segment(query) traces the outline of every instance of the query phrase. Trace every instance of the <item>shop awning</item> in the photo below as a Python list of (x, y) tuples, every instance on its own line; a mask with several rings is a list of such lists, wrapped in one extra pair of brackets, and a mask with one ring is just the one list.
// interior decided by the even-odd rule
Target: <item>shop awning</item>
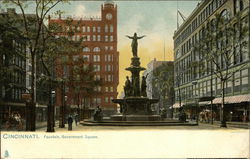
[[(250, 94), (246, 94), (248, 95), (241, 95), (233, 96), (225, 97), (225, 104), (232, 104), (239, 103), (250, 102)], [(213, 104), (221, 104), (222, 99), (220, 96), (219, 98), (216, 98), (213, 100)], [(203, 102), (199, 102), (199, 106), (208, 105), (212, 104), (211, 103), (211, 101), (201, 101)], [(180, 108), (180, 104), (179, 103), (175, 103), (173, 106), (173, 108)], [(194, 103), (181, 103), (181, 106), (190, 105), (190, 104), (197, 105)]]
[[(225, 104), (230, 104), (239, 103), (246, 102), (250, 102), (250, 95), (239, 95), (237, 96), (233, 96), (225, 97)], [(213, 100), (213, 103), (216, 104), (220, 104), (222, 100), (221, 96), (220, 98), (217, 98)]]

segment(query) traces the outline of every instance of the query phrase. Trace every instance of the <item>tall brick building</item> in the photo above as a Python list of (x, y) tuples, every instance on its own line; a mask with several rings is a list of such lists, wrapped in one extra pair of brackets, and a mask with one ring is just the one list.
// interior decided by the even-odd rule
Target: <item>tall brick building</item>
[[(100, 106), (106, 115), (116, 110), (116, 104), (112, 103), (112, 99), (116, 98), (118, 94), (117, 89), (118, 84), (119, 80), (119, 53), (117, 50), (117, 5), (110, 1), (106, 1), (101, 7), (101, 18), (73, 18), (73, 25), (67, 26), (66, 18), (62, 18), (60, 15), (58, 19), (50, 18), (49, 20), (49, 24), (55, 23), (59, 24), (62, 28), (62, 32), (57, 34), (57, 36), (63, 36), (71, 39), (72, 40), (78, 40), (83, 37), (84, 39), (82, 43), (83, 47), (82, 51), (75, 55), (71, 55), (63, 57), (65, 61), (66, 60), (73, 61), (80, 57), (84, 57), (89, 63), (93, 64), (95, 72), (95, 79), (102, 79), (103, 84), (95, 89), (97, 93), (86, 99), (81, 104), (82, 108), (89, 110), (93, 110), (98, 106)], [(73, 89), (66, 86), (65, 91), (66, 101), (67, 107), (75, 108), (77, 107), (76, 98), (73, 94)], [(63, 94), (60, 89), (57, 89), (56, 94), (56, 106), (63, 106)], [(72, 70), (72, 66), (62, 68), (64, 75)], [(74, 35), (69, 38), (66, 33), (67, 30), (77, 31)]]

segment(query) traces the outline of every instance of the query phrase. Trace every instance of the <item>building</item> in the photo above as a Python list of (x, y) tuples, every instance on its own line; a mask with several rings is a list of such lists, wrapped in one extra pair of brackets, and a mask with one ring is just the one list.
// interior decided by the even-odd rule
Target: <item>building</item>
[[(1, 75), (0, 86), (0, 118), (3, 122), (12, 115), (17, 113), (21, 115), (21, 118), (25, 119), (26, 113), (27, 111), (25, 102), (22, 98), (22, 93), (28, 93), (31, 88), (31, 68), (30, 55), (27, 43), (27, 41), (21, 33), (22, 29), (24, 29), (21, 15), (16, 13), (15, 9), (8, 8), (6, 12), (4, 11), (0, 13), (1, 23), (1, 28), (0, 41), (0, 48), (1, 46), (0, 55)], [(46, 121), (46, 96), (40, 94), (46, 92), (46, 90), (39, 89), (39, 83), (37, 86), (37, 92), (36, 115), (36, 121)], [(28, 18), (33, 17), (36, 15), (28, 14), (25, 16)], [(39, 59), (37, 59), (37, 63), (39, 63)]]
[[(93, 94), (88, 98), (83, 101), (80, 105), (84, 105), (84, 109), (94, 110), (97, 106), (101, 107), (105, 115), (111, 114), (112, 112), (116, 111), (116, 104), (112, 103), (112, 99), (116, 98), (118, 94), (117, 89), (118, 84), (119, 80), (119, 53), (117, 50), (117, 7), (114, 3), (110, 1), (106, 1), (101, 7), (101, 18), (95, 18), (92, 17), (88, 18), (72, 18), (72, 24), (74, 25), (68, 26), (66, 22), (68, 18), (62, 18), (60, 15), (59, 18), (50, 18), (49, 25), (54, 23), (59, 24), (62, 28), (63, 32), (57, 34), (57, 36), (61, 36), (69, 38), (72, 40), (76, 41), (83, 38), (83, 43), (82, 41), (83, 49), (79, 54), (75, 55), (64, 57), (71, 61), (80, 57), (84, 57), (90, 63), (94, 65), (95, 71), (95, 79), (104, 81), (101, 87), (96, 88), (97, 93)], [(66, 85), (66, 92), (67, 100), (66, 104), (72, 107), (77, 107), (76, 99), (74, 97), (72, 88), (68, 88)], [(56, 98), (56, 106), (63, 106), (62, 100), (63, 96), (61, 92), (62, 89), (57, 89)], [(76, 32), (74, 35), (69, 37), (66, 33), (68, 30), (72, 30)], [(72, 66), (64, 69), (64, 72), (72, 70)]]
[[(192, 64), (200, 61), (201, 52), (196, 52), (195, 47), (198, 42), (204, 40), (203, 37), (204, 28), (211, 25), (217, 15), (221, 16), (228, 19), (230, 23), (234, 24), (235, 27), (238, 19), (240, 26), (248, 26), (248, 35), (244, 39), (240, 39), (240, 43), (245, 42), (247, 43), (247, 50), (240, 49), (233, 43), (226, 49), (233, 48), (229, 50), (235, 54), (239, 51), (239, 56), (232, 56), (231, 61), (232, 59), (234, 63), (230, 66), (229, 71), (242, 67), (239, 71), (235, 72), (227, 82), (226, 88), (225, 109), (226, 117), (228, 121), (249, 121), (250, 91), (250, 70), (249, 65), (250, 61), (249, 48), (249, 1), (241, 0), (214, 0), (206, 1), (204, 0), (198, 4), (194, 11), (191, 14), (175, 32), (173, 37), (174, 41), (174, 55), (175, 77), (175, 101), (174, 108), (184, 107), (189, 117), (195, 114), (198, 105), (200, 107), (200, 111), (206, 111), (211, 112), (211, 109), (214, 113), (214, 120), (220, 120), (220, 115), (219, 110), (221, 103), (221, 83), (214, 73), (208, 70), (201, 72), (201, 68), (193, 66)], [(200, 99), (206, 97), (212, 97), (207, 101), (197, 101), (197, 97)], [(208, 54), (212, 52), (207, 51)], [(236, 33), (238, 31), (234, 29)], [(219, 48), (222, 45), (218, 45)], [(211, 98), (215, 97), (215, 99)]]
[(154, 58), (147, 66), (147, 68), (143, 75), (148, 77), (146, 78), (147, 84), (147, 95), (150, 99), (155, 98), (160, 100), (157, 104), (154, 104), (154, 108), (151, 108), (158, 114), (164, 112), (165, 112), (167, 116), (164, 116), (170, 118), (172, 115), (171, 111), (173, 110), (170, 110), (173, 104), (174, 93), (173, 88), (173, 75), (174, 77), (173, 61), (158, 61)]

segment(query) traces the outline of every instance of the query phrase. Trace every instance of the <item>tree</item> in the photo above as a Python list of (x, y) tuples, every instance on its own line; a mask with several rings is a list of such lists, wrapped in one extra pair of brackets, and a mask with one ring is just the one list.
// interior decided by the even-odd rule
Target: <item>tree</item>
[[(81, 118), (84, 119), (85, 108), (86, 101), (85, 103), (85, 101), (87, 97), (91, 97), (94, 94), (98, 93), (98, 91), (97, 87), (101, 86), (102, 82), (102, 80), (95, 77), (95, 74), (94, 69), (95, 69), (91, 63), (88, 63), (86, 59), (82, 58), (77, 58), (71, 65), (72, 69), (72, 73), (69, 75), (67, 85), (74, 89), (74, 93), (73, 91), (75, 98), (73, 99), (77, 99), (76, 104), (77, 102), (78, 110), (84, 110), (79, 113)], [(82, 97), (84, 100), (84, 107), (83, 109), (79, 108), (82, 103)]]
[[(166, 104), (172, 105), (173, 99), (174, 89), (173, 91), (174, 83), (174, 68), (173, 63), (163, 63), (162, 65), (156, 68), (153, 72), (153, 76), (152, 83), (153, 89), (155, 89), (158, 94), (160, 99), (160, 103), (163, 106), (164, 110), (169, 109), (166, 107)], [(169, 101), (169, 103), (166, 102)]]
[[(225, 88), (227, 83), (230, 82), (231, 77), (238, 71), (242, 69), (248, 65), (244, 64), (237, 66), (235, 65), (244, 62), (242, 58), (240, 61), (240, 57), (247, 53), (247, 37), (249, 37), (249, 32), (248, 28), (247, 17), (244, 22), (239, 12), (234, 18), (230, 19), (228, 12), (225, 9), (221, 14), (217, 14), (205, 27), (204, 25), (200, 35), (200, 40), (195, 44), (194, 50), (199, 56), (199, 62), (196, 63), (196, 65), (199, 69), (200, 76), (210, 75), (215, 76), (220, 80), (221, 84), (221, 97), (222, 97), (220, 113), (221, 121), (221, 127), (226, 127), (225, 110), (224, 112), (225, 100)], [(241, 48), (238, 50), (237, 48)]]
[[(35, 107), (36, 103), (36, 91), (35, 86), (36, 78), (35, 73), (36, 73), (35, 69), (36, 65), (36, 59), (40, 54), (41, 56), (41, 51), (45, 52), (46, 47), (44, 47), (44, 40), (47, 34), (48, 36), (49, 34), (43, 30), (47, 30), (44, 24), (45, 20), (47, 20), (47, 16), (54, 7), (61, 3), (67, 2), (67, 0), (37, 0), (33, 2), (31, 2), (24, 0), (4, 0), (3, 2), (7, 4), (13, 5), (21, 10), (22, 31), (21, 29), (21, 31), (23, 36), (27, 39), (27, 44), (31, 57), (30, 55), (32, 67), (31, 74), (31, 89), (30, 91), (31, 95), (31, 99), (30, 116), (30, 120), (27, 121), (27, 125), (26, 130), (31, 131), (35, 131), (35, 125), (36, 117), (35, 113), (36, 111)], [(26, 10), (30, 5), (30, 3), (34, 4), (35, 15), (26, 14)], [(60, 10), (55, 13), (56, 14), (61, 14)], [(47, 69), (47, 74), (49, 74), (48, 71)]]

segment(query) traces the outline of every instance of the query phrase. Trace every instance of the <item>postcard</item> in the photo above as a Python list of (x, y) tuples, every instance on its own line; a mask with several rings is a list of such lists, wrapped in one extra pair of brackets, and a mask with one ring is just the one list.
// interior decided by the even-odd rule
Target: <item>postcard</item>
[(125, 0), (38, 0), (34, 1), (20, 0), (2, 0), (0, 5), (0, 86), (1, 158), (6, 159), (33, 158), (37, 159), (64, 158), (249, 158), (250, 76), (249, 31), (249, 1), (243, 0), (195, 0), (187, 1), (177, 0), (173, 1), (163, 0), (152, 1), (144, 0), (129, 1)]

